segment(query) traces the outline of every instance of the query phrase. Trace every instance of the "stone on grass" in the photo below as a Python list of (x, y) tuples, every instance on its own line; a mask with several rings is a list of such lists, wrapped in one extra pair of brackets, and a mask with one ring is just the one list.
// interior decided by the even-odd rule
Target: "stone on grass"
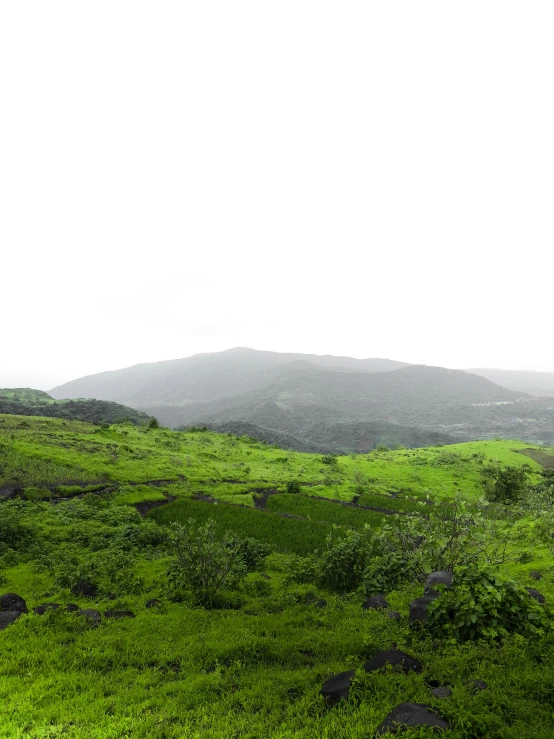
[(117, 619), (126, 618), (133, 618), (136, 616), (133, 612), (126, 610), (109, 610), (104, 612), (104, 617), (107, 618)]
[(73, 603), (68, 603), (66, 606), (66, 610), (70, 612), (76, 612), (80, 610), (78, 605), (77, 605)]
[(363, 610), (377, 609), (384, 609), (389, 608), (389, 605), (384, 594), (377, 594), (366, 599), (366, 600), (362, 605)]
[(147, 600), (144, 607), (149, 608), (157, 607), (162, 605), (162, 603), (159, 599), (155, 598)]
[(390, 664), (394, 672), (402, 672), (407, 673), (411, 670), (421, 674), (423, 667), (420, 661), (399, 650), (392, 649), (381, 652), (376, 655), (370, 660), (364, 664), (364, 671), (369, 672), (386, 669), (386, 665)]
[(539, 580), (542, 579), (543, 575), (539, 572), (535, 570), (534, 570), (529, 573), (529, 574), (531, 578), (535, 580)]
[(451, 587), (453, 583), (453, 573), (449, 571), (443, 571), (436, 571), (431, 573), (428, 577), (425, 583), (424, 588), (425, 593), (431, 590), (434, 590), (435, 586), (439, 584), (445, 585), (447, 587)]
[(89, 598), (93, 598), (98, 594), (98, 589), (96, 585), (88, 581), (84, 580), (80, 580), (71, 588), (71, 592), (75, 595), (81, 595)]
[(531, 588), (527, 587), (526, 590), (531, 598), (533, 598), (539, 602), (541, 604), (545, 602), (545, 596), (537, 590), (535, 588)]
[(322, 696), (326, 699), (327, 704), (331, 707), (343, 699), (347, 699), (349, 694), (352, 679), (355, 674), (355, 670), (351, 670), (336, 674), (327, 680), (323, 685), (320, 692)]
[(46, 611), (58, 609), (60, 606), (60, 604), (54, 603), (46, 603), (33, 608), (34, 613), (38, 615), (43, 615)]
[(380, 725), (377, 730), (377, 734), (381, 735), (389, 733), (394, 733), (407, 727), (416, 727), (423, 726), (432, 727), (444, 730), (449, 728), (448, 722), (440, 718), (431, 710), (427, 706), (419, 704), (407, 702), (396, 706)]
[(401, 615), (400, 613), (395, 611), (389, 610), (387, 613), (388, 617), (392, 619), (398, 621), (401, 619)]
[(14, 611), (22, 613), (28, 613), (27, 605), (22, 597), (14, 593), (8, 593), (0, 596), (0, 611)]
[(9, 625), (13, 623), (23, 615), (23, 612), (19, 611), (0, 611), (0, 630), (6, 629)]
[(437, 591), (429, 590), (423, 597), (413, 600), (410, 605), (409, 621), (418, 621), (422, 623), (426, 622), (428, 618), (428, 607), (431, 602), (441, 596)]
[(94, 622), (98, 622), (101, 620), (101, 616), (100, 612), (94, 609), (82, 609), (77, 612), (81, 615), (85, 617), (89, 620)]
[(475, 692), (477, 692), (488, 689), (488, 684), (481, 680), (477, 679), (473, 679), (468, 681), (464, 684), (467, 688)]
[(439, 698), (447, 698), (452, 695), (452, 691), (450, 687), (446, 686), (440, 686), (436, 687), (432, 687), (431, 691), (434, 697)]

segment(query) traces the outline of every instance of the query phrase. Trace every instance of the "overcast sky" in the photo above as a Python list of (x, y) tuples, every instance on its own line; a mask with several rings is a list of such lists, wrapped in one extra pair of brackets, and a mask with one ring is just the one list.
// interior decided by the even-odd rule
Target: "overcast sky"
[(183, 0), (176, 2), (28, 2), (0, 3), (0, 385), (46, 388), (84, 374), (235, 346), (394, 359), (453, 367), (497, 367), (554, 371), (552, 288), (554, 260), (554, 6), (552, 2), (469, 1), (291, 2)]

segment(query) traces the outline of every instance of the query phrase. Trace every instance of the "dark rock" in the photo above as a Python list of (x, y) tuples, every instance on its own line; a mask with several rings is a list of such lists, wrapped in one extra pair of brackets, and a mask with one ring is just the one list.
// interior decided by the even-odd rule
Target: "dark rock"
[(539, 572), (534, 570), (529, 573), (531, 578), (535, 580), (539, 580), (542, 579), (543, 575)]
[(14, 593), (8, 593), (0, 596), (0, 611), (14, 611), (22, 613), (29, 613), (24, 599)]
[(427, 726), (445, 730), (449, 728), (448, 722), (440, 718), (426, 706), (414, 703), (402, 703), (394, 708), (378, 728), (376, 733), (380, 735), (388, 733), (395, 733), (400, 729), (407, 727)]
[(488, 689), (488, 684), (482, 680), (476, 679), (472, 679), (474, 680), (467, 681), (464, 685), (469, 689), (476, 692)]
[(435, 571), (429, 575), (425, 583), (424, 588), (425, 593), (426, 593), (434, 589), (436, 585), (441, 584), (447, 587), (451, 587), (453, 583), (453, 573), (449, 571)]
[(423, 668), (422, 664), (417, 660), (409, 655), (399, 650), (393, 649), (381, 652), (376, 655), (364, 665), (364, 671), (369, 672), (386, 669), (386, 665), (389, 664), (392, 666), (394, 672), (402, 672), (407, 673), (411, 670), (421, 674)]
[(431, 691), (434, 697), (439, 698), (447, 698), (451, 696), (452, 692), (451, 688), (444, 686), (440, 686), (436, 687), (432, 687)]
[(125, 618), (133, 618), (136, 616), (133, 612), (125, 610), (109, 610), (104, 612), (105, 619), (106, 618), (118, 619)]
[(320, 692), (329, 706), (333, 706), (342, 699), (347, 699), (349, 694), (352, 679), (355, 674), (355, 670), (351, 670), (336, 674), (327, 680), (323, 685)]
[(535, 588), (531, 588), (527, 587), (526, 590), (531, 598), (533, 598), (539, 602), (541, 604), (545, 602), (545, 596), (537, 590)]
[(162, 605), (162, 603), (159, 599), (155, 598), (148, 600), (145, 605), (146, 608), (158, 607)]
[(437, 591), (429, 590), (423, 597), (413, 600), (410, 605), (409, 621), (418, 621), (422, 623), (426, 622), (428, 618), (428, 607), (431, 602), (441, 596)]
[(34, 613), (38, 615), (42, 615), (48, 610), (54, 610), (59, 608), (61, 604), (53, 603), (46, 603), (33, 608)]
[(66, 606), (66, 610), (70, 612), (76, 612), (80, 610), (78, 605), (77, 605), (73, 603), (68, 603)]
[(113, 593), (110, 593), (106, 595), (106, 599), (112, 600), (112, 601), (117, 599), (118, 596), (117, 595)]
[(22, 616), (24, 612), (18, 611), (0, 611), (0, 630), (4, 629)]
[(383, 594), (377, 594), (366, 599), (366, 601), (362, 604), (362, 608), (366, 610), (375, 609), (383, 609), (390, 608), (386, 598)]
[(80, 595), (89, 598), (93, 598), (98, 594), (98, 589), (96, 585), (88, 581), (80, 580), (71, 588), (71, 592), (75, 595)]
[(388, 617), (392, 619), (398, 621), (401, 619), (401, 615), (400, 613), (395, 611), (389, 610), (387, 613)]
[(94, 609), (82, 609), (78, 611), (79, 615), (85, 616), (89, 620), (94, 622), (98, 622), (101, 620), (101, 616), (100, 612)]
[(22, 487), (16, 486), (0, 486), (0, 500), (13, 500), (17, 498), (22, 496), (24, 491)]
[(269, 580), (271, 579), (269, 575), (265, 573), (259, 573), (259, 576), (267, 580)]

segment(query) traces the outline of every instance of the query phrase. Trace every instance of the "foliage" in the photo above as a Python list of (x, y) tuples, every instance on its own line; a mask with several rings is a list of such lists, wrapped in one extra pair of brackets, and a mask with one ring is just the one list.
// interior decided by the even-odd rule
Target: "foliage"
[(158, 418), (152, 417), (149, 422), (148, 424), (148, 428), (151, 429), (159, 429), (160, 425), (157, 419)]
[(171, 528), (171, 542), (174, 554), (168, 573), (169, 582), (173, 590), (178, 593), (187, 588), (191, 590), (195, 602), (204, 606), (214, 606), (223, 590), (235, 588), (245, 577), (248, 571), (247, 566), (241, 555), (241, 541), (238, 537), (229, 535), (224, 539), (217, 538), (215, 521), (209, 520), (198, 528), (192, 518), (184, 525), (174, 524)]
[(330, 454), (321, 457), (321, 463), (327, 465), (336, 466), (338, 463), (336, 455)]
[(129, 552), (113, 548), (90, 552), (81, 553), (67, 546), (67, 548), (56, 551), (56, 556), (50, 559), (49, 565), (54, 574), (54, 582), (58, 587), (72, 589), (82, 581), (93, 584), (103, 594), (108, 594), (114, 592), (119, 595), (133, 593), (140, 589), (141, 583), (134, 570), (135, 562), (133, 555)]
[(524, 497), (529, 487), (528, 476), (529, 469), (526, 465), (522, 467), (489, 465), (483, 468), (482, 474), (487, 498), (490, 502), (501, 503), (507, 505), (520, 502)]
[(504, 578), (495, 567), (469, 567), (465, 566), (455, 569), (453, 586), (449, 588), (440, 585), (441, 596), (429, 605), (429, 614), (428, 628), (438, 633), (462, 640), (474, 639), (500, 639), (514, 633), (530, 636), (540, 635), (550, 628), (550, 621), (545, 608), (529, 595), (527, 591), (510, 579)]
[(28, 506), (20, 501), (8, 501), (0, 504), (0, 555), (5, 554), (9, 550), (20, 551), (32, 544), (37, 536), (36, 529), (26, 521), (22, 519), (24, 514), (28, 510)]
[(288, 480), (285, 486), (286, 493), (291, 494), (297, 494), (301, 493), (301, 486), (299, 482), (295, 480)]

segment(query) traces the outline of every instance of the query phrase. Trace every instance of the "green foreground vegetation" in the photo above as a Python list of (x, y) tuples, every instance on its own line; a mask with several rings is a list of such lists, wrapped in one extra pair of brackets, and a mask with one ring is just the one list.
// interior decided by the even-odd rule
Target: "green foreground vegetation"
[[(178, 432), (119, 423), (108, 428), (62, 419), (0, 415), (0, 593), (16, 593), (25, 599), (29, 612), (0, 632), (0, 737), (8, 739), (230, 738), (371, 739), (390, 710), (405, 701), (428, 705), (451, 724), (445, 736), (468, 739), (551, 739), (554, 714), (554, 636), (550, 606), (554, 598), (552, 477), (547, 473), (554, 450), (514, 441), (487, 441), (409, 450), (377, 449), (368, 454), (337, 457), (287, 451), (250, 439), (199, 431)], [(452, 567), (460, 585), (442, 594), (426, 628), (408, 621), (409, 603), (423, 594), (422, 581), (436, 563)], [(423, 662), (422, 673), (363, 672), (363, 662), (393, 645)], [(330, 708), (320, 694), (322, 684), (335, 673), (356, 670), (348, 699)], [(362, 610), (364, 598), (382, 592), (400, 620), (391, 619), (387, 610)], [(99, 622), (65, 609), (68, 603), (103, 613)], [(206, 579), (212, 562), (215, 577), (228, 571), (227, 584), (217, 591)], [(544, 606), (527, 597), (523, 587), (537, 587), (546, 598)], [(450, 698), (438, 698), (430, 691), (433, 681), (452, 690)], [(39, 616), (32, 609), (47, 602), (62, 605)], [(430, 728), (408, 730), (409, 737), (433, 737)], [(466, 682), (484, 680), (488, 688), (476, 693)], [(108, 618), (109, 611), (131, 612), (135, 617)]]

